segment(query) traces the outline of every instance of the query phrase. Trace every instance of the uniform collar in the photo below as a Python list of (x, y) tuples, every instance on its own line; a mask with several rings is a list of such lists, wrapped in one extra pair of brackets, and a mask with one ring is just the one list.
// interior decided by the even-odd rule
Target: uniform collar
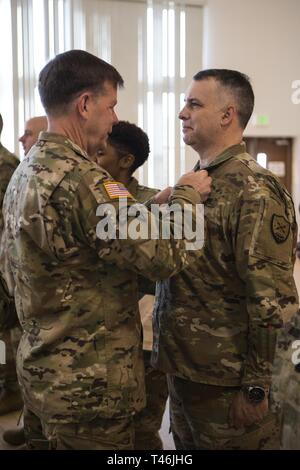
[(238, 155), (246, 152), (246, 146), (245, 142), (242, 141), (240, 144), (234, 145), (230, 147), (225, 150), (220, 154), (208, 165), (204, 167), (201, 167), (200, 162), (199, 160), (194, 167), (194, 171), (198, 171), (201, 169), (210, 169), (215, 167), (234, 157)]
[(77, 154), (91, 161), (91, 160), (87, 153), (80, 147), (65, 136), (60, 134), (46, 132), (44, 131), (40, 132), (37, 144), (42, 141), (45, 141), (62, 145), (69, 148), (75, 152)]

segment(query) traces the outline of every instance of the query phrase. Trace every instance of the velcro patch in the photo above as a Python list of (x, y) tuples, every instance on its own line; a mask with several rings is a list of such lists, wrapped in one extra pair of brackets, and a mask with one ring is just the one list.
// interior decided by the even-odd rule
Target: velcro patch
[(283, 216), (279, 216), (279, 215), (274, 214), (272, 215), (271, 224), (271, 230), (273, 237), (277, 243), (284, 243), (287, 239), (289, 235), (290, 231), (290, 224)]
[(123, 184), (115, 181), (113, 182), (109, 181), (103, 183), (106, 191), (110, 199), (114, 199), (127, 198), (134, 199), (134, 198), (129, 192)]

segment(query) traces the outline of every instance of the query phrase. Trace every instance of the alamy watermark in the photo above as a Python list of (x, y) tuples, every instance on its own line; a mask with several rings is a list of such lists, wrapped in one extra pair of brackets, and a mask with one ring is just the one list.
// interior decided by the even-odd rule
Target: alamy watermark
[(292, 92), (291, 99), (292, 103), (297, 105), (300, 104), (300, 80), (294, 80), (292, 83), (292, 88), (294, 91)]
[(6, 363), (6, 346), (4, 341), (0, 340), (0, 365), (5, 365)]
[(101, 218), (96, 227), (96, 233), (98, 238), (105, 241), (116, 239), (124, 240), (125, 239), (137, 240), (142, 239), (165, 239), (184, 240), (185, 244), (185, 249), (188, 251), (201, 249), (204, 244), (204, 204), (199, 204), (195, 205), (189, 204), (180, 205), (175, 203), (170, 205), (166, 205), (152, 204), (148, 210), (143, 204), (137, 203), (129, 205), (126, 198), (121, 198), (117, 208), (112, 204), (108, 203), (99, 205), (97, 209), (96, 215)]

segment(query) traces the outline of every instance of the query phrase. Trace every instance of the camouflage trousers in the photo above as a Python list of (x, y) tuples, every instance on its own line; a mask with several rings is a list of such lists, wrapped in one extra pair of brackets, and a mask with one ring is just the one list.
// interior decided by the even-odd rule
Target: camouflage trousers
[(135, 431), (135, 450), (162, 450), (163, 448), (162, 442), (159, 433), (168, 395), (168, 391), (166, 374), (153, 368), (150, 363), (151, 355), (151, 351), (143, 351), (144, 358), (146, 393), (146, 407), (134, 417)]
[(26, 407), (24, 409), (24, 428), (27, 447), (32, 450), (63, 449), (127, 450), (159, 450), (163, 448), (159, 433), (168, 395), (166, 375), (154, 369), (150, 364), (151, 351), (144, 351), (145, 373), (147, 400), (146, 408), (133, 417), (124, 419), (106, 419), (98, 418), (86, 423), (50, 424), (42, 420)]
[(6, 364), (0, 366), (0, 388), (6, 389), (10, 391), (18, 391), (19, 388), (16, 370), (16, 353), (21, 336), (21, 331), (20, 327), (16, 327), (12, 329), (4, 331), (0, 333), (0, 340), (4, 341), (6, 348)]
[(229, 425), (229, 411), (234, 395), (240, 389), (235, 387), (225, 387), (202, 384), (184, 380), (168, 374), (168, 383), (170, 399), (170, 417), (172, 433), (177, 450), (197, 450), (207, 449), (212, 450), (216, 449), (247, 450), (279, 449), (279, 415), (270, 411), (261, 423), (252, 425), (246, 428), (236, 429)]
[(134, 429), (133, 418), (119, 419), (103, 419), (98, 417), (89, 422), (61, 424), (51, 424), (42, 420), (25, 406), (24, 411), (24, 428), (26, 444), (29, 450), (134, 450)]
[[(300, 450), (300, 410), (299, 393), (298, 390), (292, 398), (292, 403), (289, 399), (283, 406), (282, 413), (281, 440), (281, 450)], [(299, 385), (298, 383), (298, 388), (300, 388)]]

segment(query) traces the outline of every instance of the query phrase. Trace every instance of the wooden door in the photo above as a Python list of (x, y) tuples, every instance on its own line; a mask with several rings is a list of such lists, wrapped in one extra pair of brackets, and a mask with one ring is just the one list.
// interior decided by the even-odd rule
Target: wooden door
[(253, 137), (244, 139), (246, 143), (248, 152), (264, 166), (264, 161), (266, 167), (276, 175), (282, 183), (288, 190), (291, 193), (292, 174), (291, 176), (292, 168), (292, 139), (288, 138), (251, 138)]

